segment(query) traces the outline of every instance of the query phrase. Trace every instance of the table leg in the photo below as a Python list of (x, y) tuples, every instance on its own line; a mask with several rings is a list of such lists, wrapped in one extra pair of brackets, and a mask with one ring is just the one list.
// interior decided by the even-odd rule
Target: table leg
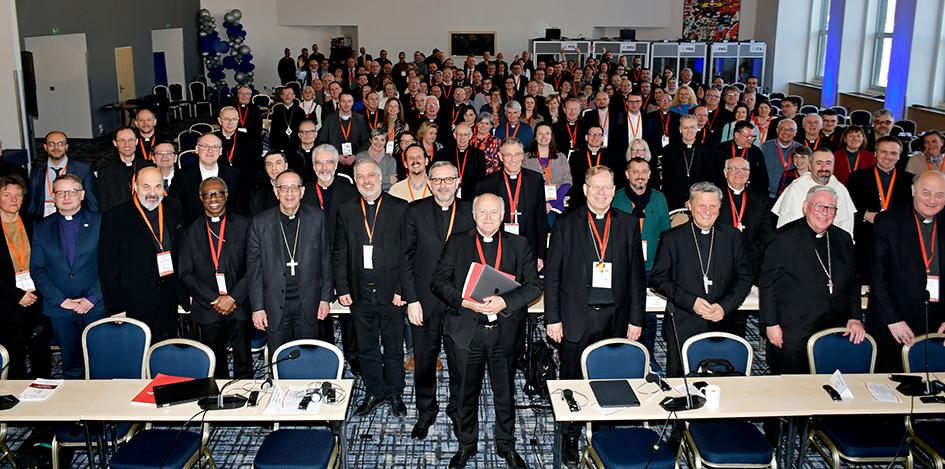
[(801, 440), (801, 444), (797, 460), (797, 465), (798, 469), (803, 469), (804, 459), (807, 449), (808, 445), (808, 441), (807, 436), (809, 428), (811, 417), (803, 417), (803, 422), (800, 433)]
[[(778, 418), (779, 427), (778, 431), (777, 444), (775, 450), (776, 454), (775, 459), (779, 465), (783, 468), (787, 468), (786, 460), (783, 460), (782, 459), (782, 443), (785, 431), (784, 426)], [(788, 425), (789, 431), (792, 427), (793, 423), (789, 417), (788, 419)], [(786, 454), (784, 454), (785, 458), (786, 459)]]
[(788, 417), (788, 434), (785, 446), (785, 460), (784, 467), (787, 469), (793, 469), (794, 455), (796, 432), (796, 423), (795, 421), (796, 417)]
[(89, 463), (89, 469), (97, 467), (95, 456), (95, 450), (92, 444), (91, 434), (92, 428), (91, 422), (85, 422), (81, 422), (84, 428), (84, 433), (85, 437)]
[(341, 422), (341, 428), (339, 434), (339, 456), (341, 460), (341, 469), (348, 469), (347, 450), (346, 431), (347, 433), (347, 418)]
[(561, 469), (561, 439), (560, 424), (556, 419), (554, 426), (553, 447), (553, 469)]

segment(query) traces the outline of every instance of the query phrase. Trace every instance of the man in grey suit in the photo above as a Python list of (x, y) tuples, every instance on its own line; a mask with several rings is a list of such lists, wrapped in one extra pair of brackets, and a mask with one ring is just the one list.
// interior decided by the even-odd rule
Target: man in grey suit
[(304, 193), (301, 177), (290, 169), (278, 175), (273, 189), (279, 202), (279, 206), (261, 213), (252, 220), (247, 247), (247, 262), (250, 284), (250, 300), (253, 312), (252, 317), (255, 328), (267, 331), (269, 350), (274, 350), (284, 343), (298, 339), (318, 339), (319, 322), (329, 314), (329, 305), (333, 298), (332, 263), (324, 213), (311, 205), (300, 203)]

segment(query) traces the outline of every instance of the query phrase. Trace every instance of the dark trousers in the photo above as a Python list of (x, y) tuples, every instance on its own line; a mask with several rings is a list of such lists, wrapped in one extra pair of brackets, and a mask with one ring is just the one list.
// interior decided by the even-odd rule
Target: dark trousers
[(778, 348), (769, 341), (766, 341), (766, 360), (772, 375), (793, 374), (810, 374), (807, 352), (806, 350), (795, 350), (787, 348)]
[(410, 325), (414, 340), (416, 404), (418, 411), (418, 418), (426, 420), (434, 420), (439, 411), (439, 407), (436, 397), (437, 378), (436, 373), (436, 361), (439, 355), (441, 342), (444, 344), (449, 372), (449, 399), (446, 410), (447, 415), (454, 421), (458, 421), (456, 399), (459, 394), (460, 380), (460, 374), (455, 365), (455, 348), (450, 340), (443, 341), (442, 322), (445, 312), (433, 310), (420, 326)]
[(357, 362), (357, 342), (354, 330), (353, 320), (350, 314), (343, 314), (331, 315), (331, 314), (320, 322), (320, 340), (334, 344), (335, 342), (334, 324), (337, 320), (341, 333), (341, 339), (344, 358), (349, 364)]
[(270, 362), (273, 353), (280, 346), (291, 341), (301, 339), (318, 339), (319, 335), (318, 324), (309, 324), (308, 320), (301, 314), (301, 302), (299, 298), (286, 298), (281, 320), (279, 324), (274, 324), (270, 323), (267, 329), (268, 351)]
[[(177, 337), (178, 326), (178, 299), (173, 282), (166, 281), (159, 286), (155, 286), (158, 290), (157, 300), (157, 304), (148, 306), (150, 310), (153, 306), (153, 313), (149, 310), (145, 316), (144, 311), (136, 311), (132, 310), (126, 311), (128, 317), (141, 320), (147, 324), (151, 331), (151, 343), (154, 344), (164, 340)], [(150, 316), (150, 320), (145, 318)]]
[(230, 378), (228, 366), (228, 348), (232, 347), (234, 366), (233, 378), (248, 377), (252, 369), (251, 348), (251, 321), (237, 319), (232, 313), (228, 315), (220, 315), (215, 322), (202, 325), (204, 343), (213, 350), (216, 360), (214, 377), (220, 379), (226, 379)]
[[(50, 325), (49, 320), (41, 311), (41, 303), (42, 299), (38, 299), (34, 304), (26, 308), (16, 305), (3, 312), (3, 323), (0, 329), (0, 344), (7, 348), (10, 358), (8, 375), (9, 379), (20, 379), (49, 378), (51, 374), (50, 351)], [(36, 337), (32, 337), (38, 326), (43, 326), (42, 330)], [(30, 363), (30, 372), (27, 372), (27, 358)]]
[[(560, 379), (583, 379), (583, 373), (581, 365), (581, 357), (585, 349), (590, 345), (601, 340), (619, 337), (625, 337), (626, 331), (621, 334), (614, 330), (613, 323), (615, 312), (613, 305), (599, 310), (587, 307), (583, 308), (583, 316), (587, 322), (583, 336), (577, 340), (572, 342), (566, 338), (558, 345), (560, 363), (559, 374)], [(578, 437), (584, 422), (563, 422), (560, 426), (562, 435), (572, 438)]]
[(471, 341), (469, 351), (456, 350), (457, 366), (461, 371), (460, 397), (458, 410), (459, 420), (459, 429), (457, 436), (460, 449), (476, 448), (479, 434), (479, 404), (481, 391), (485, 376), (485, 370), (488, 366), (493, 395), (494, 412), (496, 417), (494, 433), (497, 452), (503, 455), (514, 448), (514, 423), (515, 417), (514, 400), (515, 386), (514, 379), (516, 354), (505, 356), (502, 351), (499, 327), (489, 329), (478, 325)]
[(382, 399), (402, 395), (405, 387), (404, 348), (403, 349), (404, 334), (403, 319), (405, 312), (403, 307), (396, 307), (388, 300), (380, 301), (374, 287), (363, 284), (359, 301), (350, 307), (357, 337), (358, 355), (361, 367), (361, 376), (369, 394), (375, 398)]
[(84, 379), (84, 359), (81, 341), (81, 337), (84, 330), (91, 323), (105, 317), (104, 310), (97, 314), (88, 313), (83, 315), (73, 313), (68, 316), (49, 318), (53, 335), (60, 349), (62, 364), (63, 379)]

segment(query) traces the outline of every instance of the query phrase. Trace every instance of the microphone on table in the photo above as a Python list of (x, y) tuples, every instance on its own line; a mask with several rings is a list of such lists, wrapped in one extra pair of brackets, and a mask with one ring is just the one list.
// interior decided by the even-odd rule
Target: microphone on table
[(255, 375), (259, 370), (270, 368), (285, 361), (297, 359), (301, 354), (298, 349), (294, 349), (286, 356), (269, 364), (258, 367), (244, 374), (229, 381), (220, 389), (219, 394), (202, 398), (198, 402), (199, 408), (207, 410), (236, 409), (244, 406), (247, 401), (247, 397), (236, 395), (230, 395), (224, 396), (223, 392), (225, 388), (234, 383), (251, 375)]
[[(702, 407), (705, 403), (705, 398), (699, 395), (693, 396), (690, 391), (688, 381), (685, 373), (683, 373), (683, 377), (685, 389), (685, 395), (677, 397), (666, 397), (660, 402), (660, 406), (666, 411), (675, 412), (689, 410), (694, 410)], [(682, 348), (679, 339), (676, 324), (673, 322), (672, 327), (680, 362), (683, 360), (682, 353)], [(666, 311), (669, 315), (671, 323), (674, 319), (675, 308), (666, 307)]]
[(651, 383), (655, 383), (659, 385), (661, 391), (669, 391), (673, 389), (659, 374), (655, 373), (650, 373), (646, 375), (646, 382)]

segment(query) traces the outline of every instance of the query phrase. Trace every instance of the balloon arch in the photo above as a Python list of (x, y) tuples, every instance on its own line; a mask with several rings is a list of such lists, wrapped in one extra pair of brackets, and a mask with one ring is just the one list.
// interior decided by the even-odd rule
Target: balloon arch
[(216, 29), (216, 21), (208, 9), (200, 9), (198, 16), (199, 49), (205, 65), (210, 88), (223, 97), (229, 96), (231, 91), (225, 79), (226, 75), (224, 70), (228, 69), (234, 72), (233, 77), (237, 84), (233, 91), (240, 86), (247, 85), (253, 87), (254, 73), (255, 66), (252, 62), (253, 57), (249, 46), (244, 44), (247, 33), (240, 21), (242, 17), (241, 11), (237, 9), (231, 10), (224, 15), (224, 26), (226, 30), (226, 40), (222, 39)]

